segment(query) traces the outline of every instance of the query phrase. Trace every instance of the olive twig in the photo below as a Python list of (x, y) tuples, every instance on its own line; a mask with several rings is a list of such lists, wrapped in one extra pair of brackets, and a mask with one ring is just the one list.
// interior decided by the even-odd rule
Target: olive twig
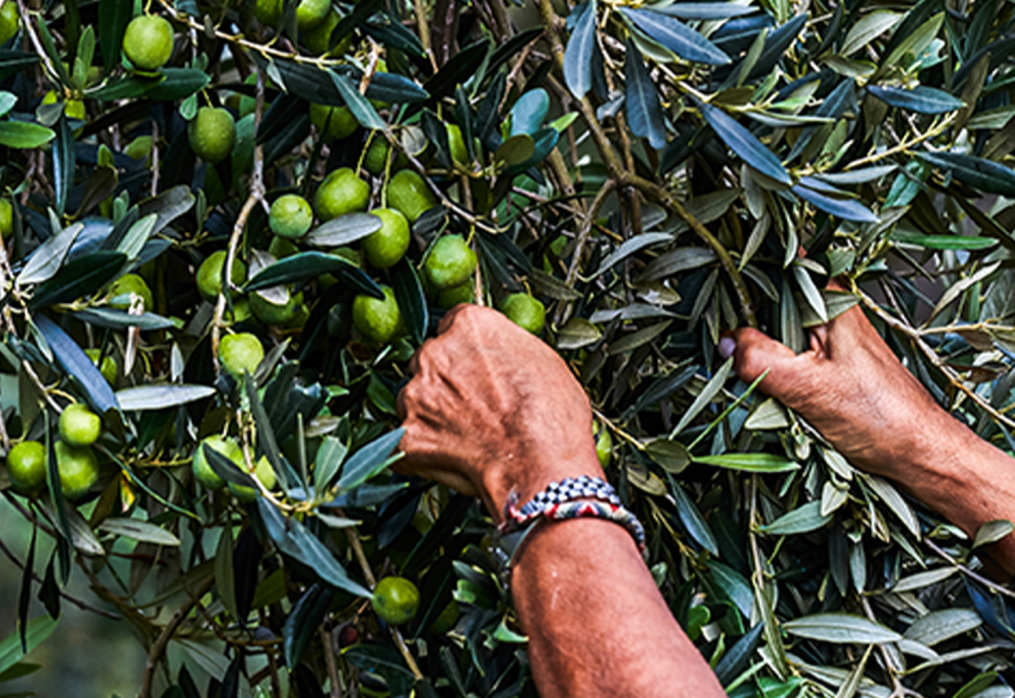
[(926, 357), (930, 363), (942, 373), (953, 387), (960, 391), (974, 402), (995, 420), (1011, 428), (1015, 428), (1015, 421), (998, 411), (976, 392), (964, 384), (952, 368), (947, 365), (923, 339), (921, 330), (915, 329), (906, 323), (895, 318), (884, 310), (872, 299), (860, 290), (854, 282), (852, 291), (860, 300), (862, 304), (876, 314), (890, 327), (906, 335)]
[[(372, 590), (376, 585), (377, 581), (364, 552), (357, 533), (353, 528), (345, 528), (347, 538), (369, 586)], [(411, 654), (401, 634), (395, 626), (389, 625), (389, 630), (395, 644), (410, 670), (418, 681), (424, 677)], [(345, 516), (344, 511), (339, 508), (338, 515)]]
[[(254, 162), (249, 194), (241, 209), (233, 228), (230, 238), (224, 265), (225, 282), (220, 290), (212, 323), (211, 338), (213, 364), (217, 375), (221, 370), (219, 355), (219, 344), (223, 319), (226, 308), (227, 299), (226, 294), (231, 292), (233, 265), (247, 220), (257, 204), (264, 200), (263, 167), (263, 146), (256, 145), (254, 151)], [(260, 123), (264, 109), (264, 82), (262, 73), (258, 72), (256, 88), (254, 126), (255, 132)]]

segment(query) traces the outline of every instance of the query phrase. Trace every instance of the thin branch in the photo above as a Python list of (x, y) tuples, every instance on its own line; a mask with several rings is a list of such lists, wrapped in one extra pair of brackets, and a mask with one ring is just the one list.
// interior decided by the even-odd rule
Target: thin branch
[(147, 658), (142, 679), (142, 684), (139, 694), (139, 698), (150, 698), (155, 670), (160, 662), (168, 644), (179, 627), (196, 604), (198, 599), (210, 590), (216, 580), (211, 577), (198, 587), (197, 591), (176, 611), (152, 645)]
[[(675, 214), (691, 228), (716, 254), (735, 290), (744, 320), (751, 327), (757, 327), (757, 321), (749, 291), (741, 274), (729, 252), (704, 225), (687, 211), (679, 200), (666, 188), (639, 176), (625, 167), (598, 120), (594, 109), (587, 95), (576, 101), (577, 105), (608, 171), (618, 186), (635, 188), (648, 198), (654, 200)], [(564, 47), (557, 27), (558, 20), (550, 0), (539, 0), (540, 13), (558, 69), (563, 70)]]
[[(254, 151), (253, 172), (250, 185), (250, 192), (241, 209), (233, 228), (229, 242), (224, 268), (225, 283), (219, 294), (212, 323), (211, 339), (213, 362), (217, 373), (220, 369), (218, 354), (222, 323), (227, 303), (226, 295), (232, 291), (232, 272), (237, 250), (248, 218), (258, 203), (263, 201), (264, 196), (263, 173), (263, 147), (257, 144)], [(260, 122), (264, 108), (264, 82), (262, 72), (257, 72), (255, 107), (255, 131)]]
[[(115, 621), (124, 620), (121, 616), (93, 607), (60, 589), (59, 592), (60, 596), (82, 610), (96, 614)], [(24, 565), (7, 547), (4, 543), (2, 538), (0, 538), (0, 549), (11, 561), (15, 566), (24, 571)], [(42, 584), (42, 579), (33, 569), (32, 576), (37, 583)]]
[[(345, 62), (343, 58), (310, 57), (301, 55), (293, 51), (281, 51), (268, 45), (248, 40), (241, 36), (226, 33), (217, 28), (211, 30), (215, 38), (244, 48), (258, 53), (266, 57), (290, 60), (297, 63), (315, 66), (321, 68), (328, 68)], [(191, 29), (202, 34), (207, 34), (207, 26), (183, 12), (179, 11), (166, 0), (158, 0), (159, 4), (178, 22), (184, 24)]]
[(342, 698), (341, 685), (339, 679), (338, 667), (335, 658), (336, 653), (332, 639), (331, 632), (323, 627), (317, 628), (322, 641), (324, 652), (324, 657), (331, 688), (329, 694), (330, 698)]
[[(367, 559), (356, 531), (352, 528), (346, 528), (346, 534), (355, 556), (366, 580), (372, 590), (376, 585), (376, 578)], [(423, 675), (398, 629), (394, 626), (389, 626), (390, 633), (395, 644), (410, 670), (417, 679), (422, 679)], [(339, 515), (344, 516), (343, 512), (339, 509)]]
[(862, 158), (851, 162), (844, 167), (844, 171), (852, 170), (910, 150), (915, 146), (919, 144), (935, 137), (946, 130), (957, 117), (958, 112), (954, 112), (948, 116), (937, 126), (910, 142), (906, 142), (904, 139), (896, 146), (887, 150), (875, 153), (865, 158)]
[(864, 305), (878, 316), (889, 326), (906, 335), (926, 357), (930, 363), (942, 373), (953, 387), (962, 392), (995, 420), (1002, 423), (1011, 428), (1015, 428), (1015, 421), (1006, 416), (993, 407), (981, 396), (965, 384), (951, 367), (949, 367), (923, 339), (922, 332), (893, 317), (862, 291), (853, 283), (853, 291)]
[(924, 537), (922, 542), (935, 553), (952, 565), (959, 569), (962, 573), (983, 584), (995, 592), (1010, 598), (1015, 598), (1015, 593), (1007, 588), (994, 582), (972, 570), (967, 566), (959, 562), (944, 550), (928, 538)]
[(598, 191), (589, 208), (585, 213), (582, 222), (582, 226), (578, 234), (571, 264), (566, 277), (566, 283), (570, 286), (578, 275), (584, 250), (592, 231), (598, 212), (616, 186), (616, 181), (612, 178), (606, 180)]

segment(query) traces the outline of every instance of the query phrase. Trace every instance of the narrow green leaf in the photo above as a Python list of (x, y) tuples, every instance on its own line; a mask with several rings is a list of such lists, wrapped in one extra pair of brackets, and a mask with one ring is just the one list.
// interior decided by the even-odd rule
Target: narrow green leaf
[(384, 131), (388, 125), (381, 119), (368, 99), (358, 91), (356, 87), (347, 76), (331, 71), (330, 75), (335, 86), (345, 103), (361, 126), (367, 129), (374, 129)]
[(66, 115), (62, 115), (56, 124), (55, 137), (52, 152), (53, 182), (55, 194), (55, 212), (61, 216), (65, 213), (67, 198), (73, 185), (74, 173), (76, 164), (74, 135), (69, 126)]
[(314, 481), (315, 490), (319, 496), (327, 489), (339, 470), (348, 450), (347, 446), (335, 437), (327, 436), (322, 441), (315, 458)]
[(162, 79), (148, 86), (144, 93), (147, 98), (159, 101), (175, 101), (182, 100), (201, 91), (207, 87), (211, 80), (206, 71), (190, 68), (182, 68), (166, 67), (161, 69)]
[[(635, 26), (652, 39), (673, 52), (678, 56), (687, 60), (708, 65), (724, 65), (730, 63), (730, 57), (706, 38), (670, 15), (652, 11), (648, 9), (636, 9), (620, 6), (620, 11)], [(628, 53), (634, 44), (629, 42)]]
[(274, 470), (277, 479), (287, 490), (295, 484), (290, 474), (290, 470), (282, 459), (281, 450), (278, 445), (270, 419), (259, 395), (257, 382), (251, 377), (249, 373), (245, 373), (244, 386), (257, 429), (257, 444), (258, 452), (266, 457)]
[[(401, 440), (405, 429), (399, 428), (380, 437), (362, 447), (353, 454), (343, 466), (341, 476), (337, 484), (337, 489), (342, 492), (351, 490), (370, 479), (382, 469), (390, 464), (389, 456)], [(402, 454), (396, 454), (396, 458)]]
[(316, 632), (327, 609), (335, 595), (335, 589), (326, 585), (315, 583), (308, 588), (296, 603), (286, 620), (283, 630), (283, 647), (287, 666), (294, 667), (298, 665), (303, 652)]
[(174, 534), (159, 526), (133, 518), (106, 518), (98, 528), (108, 533), (147, 543), (164, 546), (178, 546), (182, 543)]
[(963, 101), (941, 90), (925, 86), (920, 86), (910, 89), (871, 85), (867, 85), (867, 91), (888, 105), (917, 113), (934, 115), (956, 110), (966, 106)]
[(54, 139), (56, 135), (53, 130), (38, 124), (19, 121), (0, 121), (0, 145), (18, 149), (34, 149), (42, 146)]
[(657, 150), (666, 146), (666, 132), (661, 105), (657, 89), (642, 60), (641, 54), (630, 37), (626, 43), (625, 62), (625, 107), (628, 118), (628, 125), (635, 136), (648, 139), (650, 145)]
[(15, 665), (25, 656), (48, 638), (56, 628), (58, 620), (46, 615), (28, 621), (25, 635), (27, 642), (27, 651), (23, 650), (19, 631), (15, 630), (0, 643), (0, 673), (5, 672)]
[(669, 439), (675, 439), (683, 430), (719, 393), (722, 389), (733, 367), (733, 360), (731, 356), (715, 373), (695, 399), (691, 406), (686, 410), (678, 423), (669, 434)]
[(511, 124), (511, 130), (509, 135), (526, 134), (535, 138), (535, 133), (541, 129), (550, 105), (549, 95), (543, 88), (535, 88), (524, 93), (515, 103), (510, 110)]
[(703, 117), (721, 139), (746, 163), (763, 174), (777, 181), (788, 185), (792, 183), (790, 176), (776, 156), (749, 131), (719, 109), (703, 102), (700, 106)]
[(326, 583), (360, 597), (371, 598), (371, 591), (350, 578), (342, 566), (318, 538), (312, 534), (296, 519), (286, 517), (262, 496), (257, 499), (257, 505), (268, 534), (282, 552), (304, 564)]
[(974, 549), (1000, 541), (1009, 535), (1015, 528), (1015, 524), (1008, 520), (1004, 519), (998, 519), (986, 522), (979, 527), (974, 538), (973, 545)]
[(102, 54), (104, 69), (108, 75), (119, 62), (122, 42), (125, 30), (132, 17), (133, 7), (132, 3), (121, 0), (99, 0), (99, 42)]
[(602, 333), (596, 326), (584, 318), (571, 317), (557, 333), (557, 349), (562, 350), (573, 350), (593, 344), (601, 339)]
[(886, 505), (891, 509), (917, 540), (921, 537), (919, 521), (909, 505), (895, 487), (886, 480), (874, 475), (864, 475), (863, 479)]
[(902, 14), (885, 10), (875, 10), (864, 15), (852, 26), (844, 39), (839, 51), (840, 56), (848, 56), (866, 46), (878, 37), (892, 29), (902, 19)]
[(1001, 164), (985, 159), (963, 154), (944, 151), (935, 152), (918, 152), (916, 156), (933, 166), (941, 169), (963, 183), (985, 192), (998, 194), (1009, 197), (1015, 197), (1015, 171)]
[(86, 323), (99, 327), (114, 329), (121, 329), (131, 327), (137, 327), (144, 331), (164, 329), (175, 327), (174, 321), (154, 313), (145, 313), (141, 315), (132, 315), (126, 311), (104, 307), (95, 307), (73, 312), (72, 316)]
[(336, 217), (309, 231), (303, 241), (308, 244), (320, 247), (330, 248), (343, 246), (368, 236), (382, 227), (382, 222), (379, 217), (368, 213), (354, 213)]
[(721, 20), (750, 14), (754, 11), (752, 7), (732, 2), (675, 2), (668, 5), (652, 7), (653, 11), (687, 20)]
[(43, 308), (62, 303), (66, 303), (90, 295), (101, 288), (119, 273), (127, 259), (123, 254), (112, 252), (99, 252), (93, 254), (85, 255), (67, 264), (54, 276), (38, 286), (29, 304), (33, 308)]
[(718, 455), (694, 457), (694, 462), (741, 471), (764, 473), (775, 473), (792, 471), (800, 468), (799, 464), (776, 455), (764, 453), (734, 453)]
[(810, 639), (833, 643), (854, 643), (877, 644), (896, 642), (902, 639), (901, 635), (881, 625), (862, 617), (844, 613), (822, 613), (799, 618), (783, 623), (783, 628), (791, 634)]
[(78, 345), (65, 331), (44, 315), (35, 315), (36, 325), (50, 347), (55, 357), (65, 373), (75, 378), (83, 390), (92, 408), (99, 414), (104, 414), (109, 410), (119, 410), (119, 405), (117, 399), (111, 388), (97, 368)]
[(902, 578), (890, 589), (892, 592), (899, 593), (918, 590), (941, 582), (955, 575), (960, 570), (956, 567), (944, 567), (936, 569), (918, 573)]
[(324, 274), (330, 273), (361, 291), (378, 299), (383, 299), (383, 293), (378, 285), (360, 269), (342, 257), (318, 252), (303, 252), (281, 260), (261, 270), (244, 287), (245, 293), (304, 281), (317, 278)]
[(822, 210), (845, 220), (863, 223), (876, 223), (880, 220), (871, 210), (856, 200), (836, 198), (827, 196), (801, 184), (797, 184), (790, 189), (801, 198)]
[(823, 527), (831, 521), (831, 516), (821, 514), (821, 501), (814, 501), (803, 505), (785, 514), (769, 524), (764, 526), (760, 529), (769, 535), (780, 536), (807, 533)]
[(628, 239), (602, 261), (598, 269), (591, 277), (595, 278), (622, 261), (642, 250), (654, 245), (672, 241), (674, 236), (668, 233), (644, 233)]
[(207, 398), (215, 393), (215, 388), (210, 386), (170, 384), (140, 386), (121, 390), (115, 394), (122, 410), (127, 411), (139, 411), (158, 410), (178, 406)]
[(671, 491), (675, 500), (677, 509), (681, 522), (692, 538), (705, 549), (715, 556), (719, 556), (718, 544), (713, 533), (696, 505), (683, 488), (672, 476), (668, 475)]
[(391, 270), (391, 281), (398, 305), (401, 310), (404, 322), (416, 345), (422, 345), (425, 340), (429, 322), (429, 312), (421, 283), (414, 267), (407, 258), (402, 258)]
[(905, 631), (904, 636), (907, 640), (918, 642), (928, 647), (932, 647), (942, 642), (974, 630), (983, 624), (983, 620), (973, 608), (946, 608), (926, 615), (918, 619)]
[(592, 81), (591, 74), (593, 59), (592, 55), (597, 49), (595, 30), (596, 20), (596, 0), (588, 0), (576, 6), (572, 13), (575, 18), (574, 26), (564, 55), (564, 71), (565, 83), (572, 94), (579, 99), (585, 96), (591, 88)]

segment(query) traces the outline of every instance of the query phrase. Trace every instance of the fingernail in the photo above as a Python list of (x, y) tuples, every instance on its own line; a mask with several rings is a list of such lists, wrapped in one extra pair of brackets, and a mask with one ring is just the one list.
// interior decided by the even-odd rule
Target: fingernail
[(723, 359), (726, 359), (733, 355), (736, 349), (736, 342), (731, 336), (722, 336), (719, 341), (717, 347), (718, 352)]

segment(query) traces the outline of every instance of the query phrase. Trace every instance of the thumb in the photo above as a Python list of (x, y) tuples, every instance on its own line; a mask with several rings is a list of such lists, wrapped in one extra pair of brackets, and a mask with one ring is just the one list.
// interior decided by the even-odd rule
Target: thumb
[(760, 331), (752, 328), (741, 328), (733, 332), (726, 334), (720, 339), (718, 350), (723, 357), (734, 356), (734, 370), (743, 381), (750, 383), (768, 371), (767, 375), (759, 387), (765, 392), (777, 398), (782, 396), (795, 378), (799, 379), (799, 374), (807, 357), (797, 355), (787, 346), (769, 337)]

